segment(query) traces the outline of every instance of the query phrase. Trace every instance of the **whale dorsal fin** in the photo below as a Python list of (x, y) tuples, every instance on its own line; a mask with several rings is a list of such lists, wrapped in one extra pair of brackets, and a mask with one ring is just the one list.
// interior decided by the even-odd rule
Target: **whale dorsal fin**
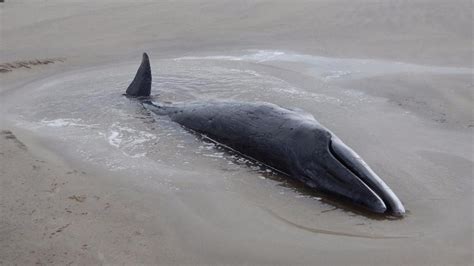
[(150, 64), (148, 55), (145, 53), (143, 53), (142, 61), (132, 82), (128, 87), (126, 91), (126, 94), (133, 97), (138, 97), (149, 96), (151, 91), (151, 85), (152, 81)]

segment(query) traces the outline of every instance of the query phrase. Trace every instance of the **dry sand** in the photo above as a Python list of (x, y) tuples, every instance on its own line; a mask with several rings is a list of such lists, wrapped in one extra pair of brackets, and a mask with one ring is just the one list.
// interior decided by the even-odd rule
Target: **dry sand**
[[(156, 59), (205, 53), (219, 54), (246, 49), (280, 49), (321, 56), (380, 59), (430, 65), (472, 68), (472, 1), (248, 1), (244, 2), (198, 1), (105, 1), (64, 3), (60, 1), (8, 1), (0, 4), (1, 28), (0, 63), (56, 58), (65, 59), (61, 62), (22, 68), (0, 74), (1, 84), (0, 150), (0, 264), (71, 264), (80, 265), (103, 264), (134, 264), (335, 265), (472, 265), (473, 231), (472, 187), (473, 165), (473, 96), (472, 75), (402, 73), (341, 82), (340, 86), (355, 89), (387, 101), (381, 110), (365, 109), (325, 116), (321, 120), (349, 143), (382, 175), (398, 177), (389, 182), (410, 211), (405, 219), (394, 221), (381, 221), (350, 215), (345, 212), (328, 212), (317, 206), (307, 207), (318, 214), (302, 213), (291, 206), (296, 200), (274, 200), (288, 203), (278, 209), (266, 199), (257, 190), (230, 193), (214, 190), (198, 190), (186, 195), (155, 190), (135, 178), (91, 166), (59, 152), (54, 142), (17, 126), (9, 117), (10, 107), (21, 103), (8, 100), (35, 97), (26, 92), (13, 96), (16, 91), (52, 75), (136, 59), (144, 51), (149, 51)], [(295, 80), (285, 72), (282, 77), (302, 88), (314, 86), (311, 80)], [(388, 237), (354, 237), (349, 234), (373, 230)], [(345, 233), (328, 232), (331, 226)], [(368, 135), (351, 134), (354, 130)]]

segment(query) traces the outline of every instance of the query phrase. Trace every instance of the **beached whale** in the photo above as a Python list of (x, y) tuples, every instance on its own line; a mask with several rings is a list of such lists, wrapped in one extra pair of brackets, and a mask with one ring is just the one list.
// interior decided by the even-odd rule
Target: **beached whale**
[(285, 108), (269, 103), (254, 103), (230, 101), (219, 101), (189, 102), (172, 104), (156, 103), (147, 98), (150, 94), (152, 77), (148, 55), (144, 52), (141, 64), (134, 79), (126, 91), (126, 95), (130, 97), (137, 97), (145, 108), (159, 115), (168, 115), (171, 120), (180, 124), (186, 128), (199, 133), (242, 154), (265, 164), (302, 182), (312, 188), (341, 197), (376, 213), (385, 213), (401, 217), (405, 212), (404, 206), (394, 193), (361, 158), (358, 154), (345, 144), (329, 130), (316, 121), (312, 115), (298, 109)]

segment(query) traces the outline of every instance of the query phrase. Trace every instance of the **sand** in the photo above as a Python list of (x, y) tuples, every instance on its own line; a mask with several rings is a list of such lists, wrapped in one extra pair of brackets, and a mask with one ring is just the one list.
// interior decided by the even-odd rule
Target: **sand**
[[(472, 74), (465, 74), (472, 67), (472, 1), (295, 1), (202, 2), (98, 1), (93, 3), (52, 1), (8, 1), (0, 3), (1, 31), (0, 64), (41, 60), (62, 59), (50, 64), (34, 64), (0, 73), (0, 148), (0, 264), (58, 264), (89, 265), (93, 264), (236, 265), (471, 265), (473, 242), (472, 180), (474, 160), (472, 131), (474, 127)], [(360, 95), (362, 103), (340, 104), (340, 109), (323, 102), (257, 95), (243, 95), (239, 99), (250, 100), (258, 96), (277, 104), (296, 106), (309, 111), (363, 156), (396, 192), (410, 212), (401, 220), (379, 220), (320, 202), (304, 193), (285, 190), (243, 167), (222, 171), (223, 165), (198, 156), (178, 157), (195, 159), (194, 170), (170, 166), (157, 171), (153, 180), (140, 176), (139, 172), (116, 171), (83, 160), (58, 139), (19, 124), (23, 104), (32, 103), (39, 95), (35, 89), (57, 80), (83, 75), (95, 69), (105, 69), (105, 74), (116, 65), (129, 65), (131, 70), (143, 51), (148, 51), (153, 62), (166, 63), (168, 58), (242, 53), (250, 49), (278, 50), (331, 58), (354, 58), (463, 69), (458, 73), (412, 72), (382, 74), (338, 81), (324, 87), (309, 75), (301, 75), (303, 68), (300, 63), (274, 62), (254, 66), (253, 70), (275, 76), (297, 88), (333, 97)], [(155, 185), (161, 180), (167, 180), (165, 185)], [(345, 93), (333, 91), (336, 85)]]

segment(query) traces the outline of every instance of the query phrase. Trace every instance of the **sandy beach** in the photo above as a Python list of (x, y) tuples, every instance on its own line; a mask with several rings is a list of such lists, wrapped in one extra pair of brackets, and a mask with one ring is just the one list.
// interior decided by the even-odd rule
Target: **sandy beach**
[[(139, 265), (473, 265), (473, 206), (474, 129), (472, 1), (105, 1), (6, 1), (0, 4), (0, 265)], [(247, 101), (263, 101), (306, 110), (358, 152), (397, 194), (407, 209), (405, 218), (375, 217), (322, 198), (298, 183), (203, 140), (165, 119), (151, 116), (137, 105), (121, 96), (132, 79), (144, 51), (150, 54), (153, 74), (153, 94), (165, 101), (228, 99)]]

